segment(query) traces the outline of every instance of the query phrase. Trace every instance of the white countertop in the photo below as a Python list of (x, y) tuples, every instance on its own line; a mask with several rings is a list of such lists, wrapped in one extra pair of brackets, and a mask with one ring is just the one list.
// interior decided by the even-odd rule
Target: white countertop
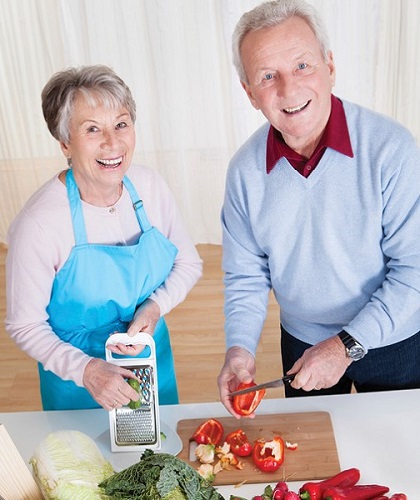
[[(326, 411), (330, 413), (334, 431), (341, 469), (356, 467), (361, 471), (361, 482), (388, 485), (390, 493), (403, 492), (412, 500), (420, 499), (419, 483), (420, 447), (420, 389), (413, 390), (333, 396), (323, 396), (287, 399), (266, 399), (259, 406), (256, 414), (283, 413), (314, 411)], [(51, 432), (58, 430), (79, 430), (90, 436), (96, 441), (104, 456), (119, 470), (137, 461), (140, 454), (112, 453), (110, 447), (108, 412), (100, 409), (47, 412), (0, 413), (0, 423), (4, 424), (20, 453), (27, 463), (41, 440)], [(229, 415), (220, 402), (167, 406), (160, 406), (160, 419), (168, 426), (175, 430), (178, 420), (189, 418), (223, 417)], [(242, 486), (238, 488), (227, 486), (217, 487), (221, 494), (228, 500), (231, 493), (249, 498), (262, 492), (265, 484)], [(290, 489), (296, 491), (304, 482), (289, 482)]]

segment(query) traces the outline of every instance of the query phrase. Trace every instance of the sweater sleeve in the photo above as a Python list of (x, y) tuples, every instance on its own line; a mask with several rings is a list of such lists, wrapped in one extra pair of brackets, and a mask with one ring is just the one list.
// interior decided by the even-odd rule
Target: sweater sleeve
[[(55, 228), (48, 230), (39, 222), (39, 210), (32, 205), (28, 211), (25, 207), (11, 226), (8, 235), (8, 249), (6, 263), (6, 282), (7, 304), (6, 329), (19, 348), (44, 365), (45, 369), (53, 372), (65, 380), (73, 380), (77, 385), (82, 386), (84, 368), (91, 358), (75, 347), (60, 340), (50, 327), (46, 310), (48, 305), (58, 262), (67, 256), (60, 256), (61, 250), (72, 246), (72, 231), (61, 211), (50, 209), (56, 217), (45, 214), (55, 220), (62, 228), (59, 247), (53, 237)], [(55, 196), (54, 190), (48, 194), (52, 202)], [(64, 196), (60, 204), (65, 204)]]
[(419, 331), (420, 325), (420, 248), (419, 240), (420, 230), (420, 151), (414, 140), (408, 132), (400, 129), (399, 140), (383, 147), (383, 154), (379, 153), (375, 160), (381, 167), (381, 174), (383, 205), (382, 220), (383, 232), (382, 249), (387, 272), (384, 280), (380, 287), (372, 294), (371, 299), (350, 323), (344, 328), (369, 349), (399, 342)]
[(183, 301), (202, 274), (202, 261), (193, 242), (190, 237), (172, 193), (161, 175), (149, 168), (142, 167), (139, 179), (138, 190), (143, 202), (150, 222), (154, 226), (176, 246), (178, 250), (172, 270), (164, 283), (149, 297), (159, 304), (161, 315), (166, 314)]
[(235, 166), (233, 161), (227, 175), (225, 197), (222, 211), (223, 247), (223, 257), (222, 264), (224, 273), (225, 295), (225, 321), (226, 343), (227, 349), (236, 346), (242, 347), (255, 356), (259, 340), (267, 312), (268, 296), (271, 286), (268, 258), (258, 245), (253, 235), (249, 213), (249, 200), (238, 170)]

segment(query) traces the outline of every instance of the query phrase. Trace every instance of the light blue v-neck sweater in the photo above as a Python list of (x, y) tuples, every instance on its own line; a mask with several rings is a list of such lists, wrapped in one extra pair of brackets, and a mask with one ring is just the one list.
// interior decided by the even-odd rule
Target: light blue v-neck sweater
[(280, 307), (281, 322), (287, 331), (302, 341), (313, 344), (332, 336), (344, 329), (369, 349), (395, 343), (409, 337), (420, 330), (420, 152), (413, 137), (404, 127), (388, 118), (354, 104), (343, 101), (354, 155), (350, 158), (328, 147), (318, 165), (307, 179), (302, 176), (282, 157), (270, 173), (266, 173), (266, 140), (270, 124), (263, 125), (234, 155), (228, 170), (224, 205), (222, 211), (223, 239), (223, 268), (225, 272), (226, 347), (241, 346), (255, 354), (266, 313), (268, 291), (272, 287)]

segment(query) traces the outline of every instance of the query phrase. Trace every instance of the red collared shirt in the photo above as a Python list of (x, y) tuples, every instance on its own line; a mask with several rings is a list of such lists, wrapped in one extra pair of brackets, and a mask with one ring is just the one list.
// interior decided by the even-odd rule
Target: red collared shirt
[(323, 134), (315, 150), (309, 159), (299, 154), (288, 146), (283, 139), (281, 133), (272, 126), (270, 127), (267, 140), (266, 165), (267, 175), (272, 170), (281, 157), (285, 157), (294, 168), (304, 177), (308, 177), (318, 164), (322, 157), (327, 147), (334, 149), (339, 152), (350, 157), (354, 157), (353, 153), (345, 114), (342, 102), (335, 96), (331, 94), (331, 111), (330, 116)]

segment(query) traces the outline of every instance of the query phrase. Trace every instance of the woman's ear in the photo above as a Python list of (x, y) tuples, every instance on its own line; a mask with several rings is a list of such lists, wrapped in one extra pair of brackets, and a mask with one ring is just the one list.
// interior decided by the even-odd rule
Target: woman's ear
[(60, 141), (60, 147), (64, 155), (67, 159), (67, 163), (70, 168), (71, 166), (71, 151), (69, 146), (63, 142)]

